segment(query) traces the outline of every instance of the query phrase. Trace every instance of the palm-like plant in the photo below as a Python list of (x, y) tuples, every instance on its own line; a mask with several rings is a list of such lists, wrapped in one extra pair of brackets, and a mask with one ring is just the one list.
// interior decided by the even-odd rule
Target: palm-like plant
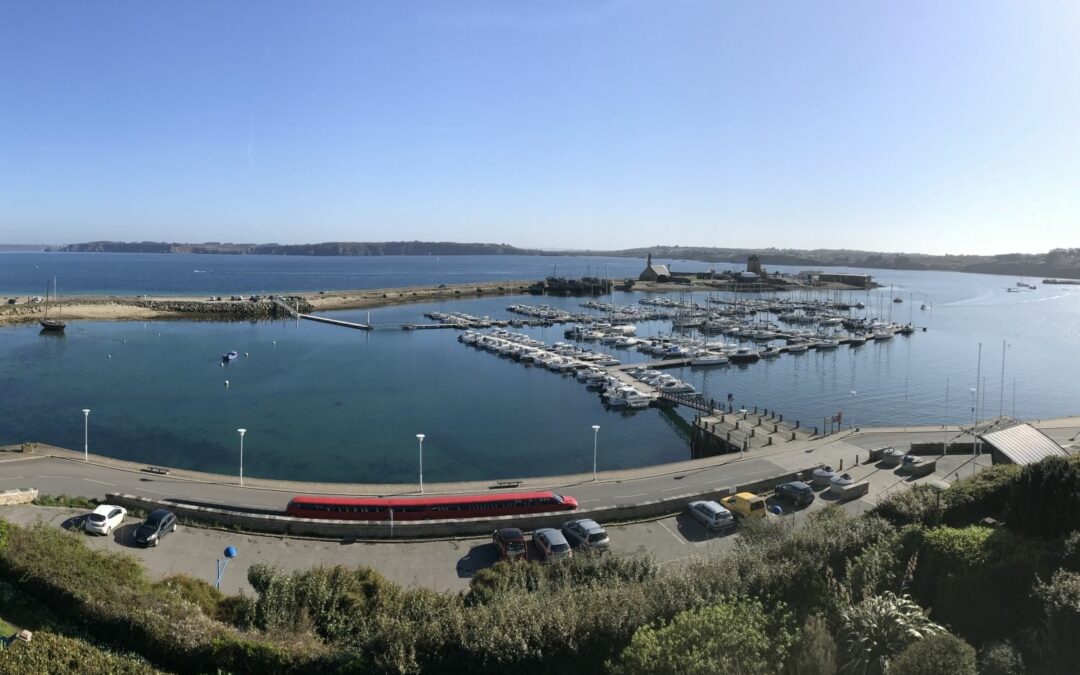
[(923, 609), (908, 595), (898, 596), (890, 591), (880, 595), (872, 596), (857, 604), (841, 610), (840, 635), (845, 652), (844, 672), (859, 675), (873, 675), (884, 673), (890, 661), (909, 644), (927, 636), (945, 632), (944, 628), (930, 620)]

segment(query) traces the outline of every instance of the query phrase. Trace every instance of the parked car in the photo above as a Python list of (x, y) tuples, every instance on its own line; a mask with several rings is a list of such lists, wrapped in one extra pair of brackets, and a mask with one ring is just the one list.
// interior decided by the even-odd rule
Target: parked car
[(103, 504), (96, 507), (94, 511), (86, 517), (84, 524), (84, 530), (89, 533), (93, 533), (105, 535), (110, 535), (123, 521), (127, 513), (125, 508), (113, 505)]
[(805, 506), (810, 504), (815, 500), (815, 495), (812, 488), (806, 483), (802, 481), (791, 481), (776, 486), (774, 491), (777, 498), (786, 499), (800, 506)]
[(157, 509), (149, 514), (146, 520), (136, 528), (134, 535), (135, 542), (145, 546), (157, 546), (165, 535), (175, 531), (177, 524), (176, 515), (165, 509)]
[(765, 500), (761, 497), (755, 494), (748, 492), (741, 492), (734, 495), (722, 499), (720, 504), (736, 515), (745, 518), (764, 518), (766, 515), (766, 507)]
[(688, 506), (689, 513), (707, 529), (712, 532), (720, 532), (733, 529), (736, 525), (734, 517), (730, 511), (714, 501), (693, 501)]
[(609, 536), (605, 529), (593, 520), (589, 519), (581, 519), (565, 522), (561, 529), (565, 537), (571, 545), (580, 547), (592, 552), (600, 553), (608, 550), (610, 545)]
[(909, 468), (922, 463), (923, 462), (923, 458), (919, 456), (910, 454), (905, 454), (902, 459), (903, 466)]
[(541, 555), (545, 561), (558, 560), (572, 557), (573, 552), (569, 544), (561, 532), (551, 528), (541, 528), (533, 532), (533, 541)]
[(499, 552), (500, 559), (506, 561), (525, 560), (527, 557), (527, 550), (525, 537), (523, 532), (517, 528), (503, 528), (493, 532), (493, 543)]

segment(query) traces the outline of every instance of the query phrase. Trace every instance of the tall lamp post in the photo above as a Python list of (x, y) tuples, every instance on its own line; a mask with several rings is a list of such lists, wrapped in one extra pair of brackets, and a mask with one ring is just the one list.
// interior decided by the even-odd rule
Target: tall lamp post
[(237, 429), (240, 436), (240, 459), (239, 482), (240, 486), (243, 486), (243, 446), (244, 436), (247, 430), (243, 428)]
[(82, 411), (84, 415), (84, 461), (88, 462), (88, 416), (91, 411), (88, 409), (83, 409)]
[(419, 489), (420, 493), (423, 493), (423, 454), (422, 450), (423, 442), (425, 438), (425, 434), (416, 434), (419, 444)]
[(597, 425), (591, 425), (594, 432), (594, 445), (593, 468), (593, 482), (596, 482), (597, 478), (597, 444), (598, 432), (601, 426)]

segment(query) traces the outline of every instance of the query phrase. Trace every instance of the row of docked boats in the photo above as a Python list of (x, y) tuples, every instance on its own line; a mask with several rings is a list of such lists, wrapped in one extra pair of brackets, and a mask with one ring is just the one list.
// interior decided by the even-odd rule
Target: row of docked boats
[(617, 365), (621, 362), (610, 355), (581, 348), (571, 344), (559, 342), (549, 346), (543, 342), (523, 334), (502, 330), (495, 330), (490, 333), (479, 333), (468, 329), (457, 338), (460, 342), (528, 364), (532, 364), (559, 372), (569, 372), (593, 366), (610, 366)]
[[(488, 333), (467, 331), (458, 337), (459, 342), (487, 351), (511, 358), (525, 364), (565, 374), (572, 374), (576, 380), (591, 389), (600, 391), (602, 398), (610, 407), (636, 409), (648, 407), (656, 397), (656, 392), (642, 390), (623, 381), (605, 367), (618, 365), (619, 361), (608, 355), (583, 349), (570, 344), (559, 342), (549, 346), (543, 342), (522, 334), (499, 330)], [(670, 391), (676, 385), (669, 385)]]

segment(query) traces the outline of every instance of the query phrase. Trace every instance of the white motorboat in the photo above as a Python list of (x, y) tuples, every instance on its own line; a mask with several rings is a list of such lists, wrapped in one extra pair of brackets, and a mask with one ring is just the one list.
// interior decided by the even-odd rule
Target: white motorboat
[(707, 350), (699, 350), (691, 353), (691, 366), (702, 366), (723, 365), (729, 363), (729, 358), (725, 355), (721, 353), (711, 352)]
[(667, 382), (659, 387), (661, 392), (676, 394), (674, 393), (696, 393), (696, 389), (688, 383), (678, 380), (671, 382)]

